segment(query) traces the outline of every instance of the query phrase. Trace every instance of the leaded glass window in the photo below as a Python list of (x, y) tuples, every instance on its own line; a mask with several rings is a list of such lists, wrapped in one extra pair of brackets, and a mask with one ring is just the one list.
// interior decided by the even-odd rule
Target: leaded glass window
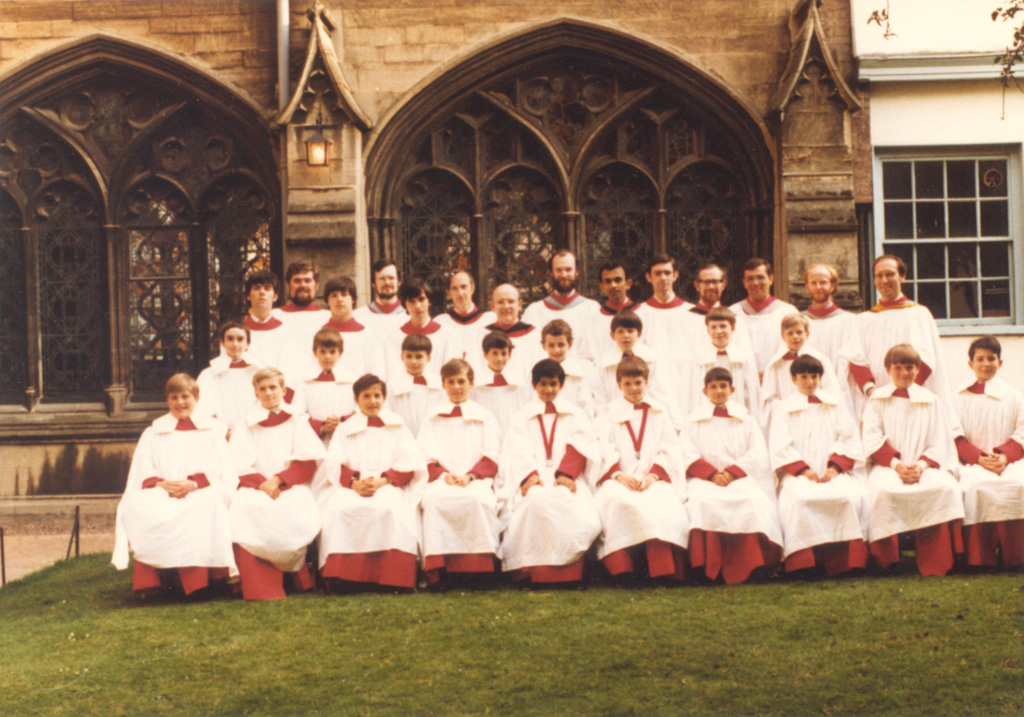
[(26, 324), (27, 311), (24, 244), (21, 214), (15, 202), (5, 192), (0, 192), (0, 403), (15, 403), (24, 400), (24, 394), (28, 381), (28, 340)]

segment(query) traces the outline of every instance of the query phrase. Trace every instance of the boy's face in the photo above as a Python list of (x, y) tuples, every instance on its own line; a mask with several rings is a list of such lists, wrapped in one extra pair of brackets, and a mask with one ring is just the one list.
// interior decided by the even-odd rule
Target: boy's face
[(429, 319), (430, 298), (425, 293), (421, 293), (419, 296), (409, 299), (405, 302), (404, 306), (411, 317), (415, 319)]
[(542, 345), (543, 348), (550, 358), (560, 363), (564, 361), (571, 344), (565, 336), (548, 334), (544, 337)]
[(619, 326), (612, 331), (611, 335), (619, 350), (626, 354), (631, 354), (641, 335), (640, 331), (634, 328), (628, 328)]
[(722, 320), (708, 322), (707, 330), (712, 343), (716, 348), (721, 349), (726, 348), (729, 344), (734, 328), (730, 322)]
[(230, 359), (235, 360), (240, 359), (247, 349), (248, 343), (245, 331), (239, 328), (230, 328), (224, 332), (221, 343), (222, 348)]
[(469, 379), (467, 372), (462, 371), (455, 375), (448, 377), (443, 380), (443, 387), (447, 394), (448, 398), (452, 403), (457, 404), (464, 402), (468, 399), (470, 390), (473, 386), (473, 381)]
[(192, 413), (197, 403), (196, 397), (190, 391), (176, 391), (167, 395), (167, 402), (170, 413), (176, 419), (181, 420), (189, 417)]
[(346, 321), (350, 318), (354, 308), (354, 304), (352, 296), (346, 291), (335, 291), (330, 294), (327, 300), (333, 319)]
[(792, 377), (792, 381), (799, 392), (803, 395), (808, 397), (814, 395), (820, 386), (821, 376), (815, 373), (800, 373)]
[(326, 372), (333, 370), (342, 355), (342, 351), (337, 347), (331, 347), (320, 345), (314, 346), (314, 354), (321, 370)]
[(484, 355), (486, 361), (489, 369), (496, 373), (502, 372), (508, 363), (511, 353), (507, 347), (490, 348)]
[(974, 358), (969, 361), (969, 365), (974, 373), (977, 380), (984, 382), (994, 378), (1002, 364), (1002, 359), (992, 351), (984, 348), (975, 348)]
[(783, 330), (782, 335), (783, 340), (789, 350), (795, 352), (802, 348), (806, 341), (809, 335), (807, 329), (801, 325), (796, 325)]
[(279, 408), (283, 400), (284, 390), (282, 383), (278, 378), (265, 378), (256, 385), (255, 390), (257, 398), (264, 409), (271, 410)]
[(892, 363), (887, 371), (894, 384), (901, 389), (908, 389), (915, 381), (919, 371), (919, 367), (910, 363)]
[(626, 400), (633, 404), (640, 403), (643, 399), (647, 384), (647, 380), (642, 376), (626, 376), (618, 381), (618, 386)]
[(382, 388), (380, 384), (375, 384), (360, 392), (356, 398), (356, 402), (361, 412), (368, 417), (374, 417), (378, 415), (383, 406), (385, 398)]
[(537, 396), (542, 402), (547, 403), (554, 401), (557, 397), (561, 389), (561, 383), (557, 377), (542, 377), (534, 386)]
[(715, 380), (708, 383), (703, 390), (704, 395), (717, 407), (722, 406), (728, 401), (734, 392), (734, 388), (731, 382), (724, 380)]
[(408, 374), (412, 376), (418, 376), (422, 375), (430, 359), (430, 354), (424, 351), (406, 351), (402, 350), (402, 360)]
[(277, 293), (271, 283), (265, 283), (263, 284), (254, 284), (250, 289), (248, 297), (250, 307), (254, 310), (268, 311), (272, 308), (278, 297)]

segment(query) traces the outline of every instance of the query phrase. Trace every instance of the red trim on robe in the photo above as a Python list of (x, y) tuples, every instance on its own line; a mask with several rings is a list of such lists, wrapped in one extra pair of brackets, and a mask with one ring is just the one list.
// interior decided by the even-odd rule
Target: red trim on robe
[(930, 467), (934, 469), (940, 469), (940, 464), (929, 457), (923, 454), (917, 460), (923, 461)]
[(1024, 457), (1024, 446), (1011, 438), (1004, 443), (994, 448), (993, 450), (1006, 456), (1009, 464), (1019, 461)]
[(964, 526), (966, 555), (968, 565), (996, 567), (1001, 563), (1005, 567), (1024, 565), (1024, 519), (1003, 521), (973, 524)]
[(260, 473), (252, 473), (239, 476), (239, 488), (248, 488), (257, 489), (268, 479)]
[(283, 584), (283, 572), (272, 564), (254, 555), (236, 543), (232, 546), (239, 573), (243, 599), (258, 601), (284, 599), (286, 596)]
[(402, 325), (400, 329), (404, 334), (409, 335), (414, 334), (424, 336), (428, 336), (432, 335), (441, 329), (441, 325), (431, 319), (424, 327), (418, 327), (413, 325), (411, 320)]
[(567, 475), (575, 481), (582, 472), (586, 463), (586, 458), (581, 454), (570, 444), (566, 446), (565, 453), (561, 461), (556, 469), (556, 474), (561, 473)]
[(744, 478), (748, 475), (744, 470), (737, 465), (733, 464), (733, 465), (728, 466), (724, 469), (733, 475), (738, 479)]
[(311, 427), (318, 436), (321, 436), (322, 427), (326, 421), (315, 419), (311, 417), (309, 420), (309, 423)]
[(695, 461), (687, 468), (686, 475), (694, 477), (703, 480), (710, 480), (713, 474), (717, 472), (714, 466), (702, 458)]
[(987, 455), (983, 450), (968, 441), (965, 436), (958, 436), (955, 440), (955, 444), (957, 451), (959, 461), (963, 464), (968, 465), (976, 465), (980, 457)]
[(286, 313), (296, 313), (320, 311), (325, 310), (321, 306), (314, 301), (303, 307), (298, 306), (294, 302), (290, 302), (282, 306), (280, 310)]
[(656, 463), (653, 463), (651, 467), (649, 472), (657, 476), (659, 481), (671, 482), (670, 478), (667, 472), (663, 467)]
[(829, 306), (824, 309), (818, 309), (813, 306), (813, 304), (806, 309), (807, 312), (818, 318), (823, 318), (839, 310), (841, 308), (833, 302)]
[(781, 551), (780, 547), (769, 541), (763, 534), (757, 533), (730, 534), (692, 529), (689, 538), (689, 554), (692, 567), (703, 567), (708, 578), (714, 580), (721, 574), (726, 584), (736, 584), (745, 581), (753, 570), (761, 566), (774, 565), (779, 562)]
[(849, 372), (863, 392), (865, 385), (876, 382), (870, 369), (866, 366), (851, 363), (849, 366)]
[(584, 564), (583, 557), (566, 565), (553, 565), (531, 566), (525, 567), (513, 574), (515, 577), (528, 578), (534, 583), (554, 583), (577, 582), (582, 581)]
[(162, 479), (158, 477), (149, 477), (142, 482), (142, 489), (148, 489), (152, 488), (157, 487), (157, 485)]
[(188, 479), (196, 482), (196, 490), (207, 488), (211, 485), (206, 475), (202, 471), (188, 476)]
[(681, 297), (675, 296), (670, 302), (662, 302), (653, 297), (652, 297), (644, 303), (654, 309), (669, 309), (676, 308), (683, 305), (685, 302)]
[(874, 460), (876, 464), (886, 467), (890, 467), (894, 458), (900, 458), (900, 454), (887, 442), (869, 456)]
[[(915, 556), (919, 572), (923, 575), (944, 575), (953, 567), (954, 553), (963, 553), (962, 528), (962, 521), (955, 520), (911, 531), (915, 539)], [(900, 555), (897, 534), (869, 543), (870, 555), (883, 569), (899, 561)]]
[(448, 573), (459, 573), (488, 574), (496, 572), (494, 561), (496, 556), (492, 553), (470, 553), (464, 554), (431, 555), (424, 558), (424, 571), (438, 571), (443, 570)]
[(316, 471), (317, 464), (317, 460), (293, 460), (286, 469), (277, 473), (283, 484), (289, 487), (309, 482)]
[(287, 404), (291, 404), (295, 396), (295, 392), (293, 388), (286, 386), (283, 397), (283, 401)]
[(785, 559), (785, 572), (789, 572), (810, 568), (819, 563), (823, 564), (827, 574), (831, 577), (855, 569), (861, 569), (866, 568), (869, 556), (867, 546), (864, 540), (858, 539), (848, 541), (822, 544), (801, 550), (792, 554)]
[(754, 302), (749, 296), (742, 302), (747, 306), (742, 306), (740, 307), (744, 309), (744, 313), (746, 313), (746, 307), (749, 306), (758, 314), (763, 311), (776, 301), (775, 297), (769, 294), (764, 300)]
[(598, 480), (597, 485), (599, 486), (606, 481), (612, 479), (612, 478), (616, 472), (621, 472), (621, 467), (618, 461)]
[(922, 361), (919, 371), (915, 380), (916, 384), (923, 386), (934, 370), (926, 363)]
[(260, 321), (248, 313), (243, 321), (250, 331), (269, 331), (280, 327), (284, 323), (279, 319), (272, 316), (266, 321)]
[(188, 431), (197, 430), (196, 426), (192, 421), (190, 417), (187, 417), (183, 419), (179, 419), (174, 430), (179, 431)]
[(428, 477), (428, 482), (433, 482), (449, 470), (437, 462), (433, 462), (427, 465)]
[(781, 467), (784, 472), (793, 476), (798, 476), (801, 472), (801, 471), (809, 469), (809, 465), (802, 460), (799, 460), (785, 465)]
[(340, 485), (345, 488), (350, 488), (352, 481), (360, 479), (360, 472), (354, 470), (350, 467), (346, 465), (342, 465), (340, 469)]
[(475, 475), (481, 479), (491, 478), (495, 477), (498, 469), (498, 465), (491, 458), (484, 456), (467, 472)]
[(829, 457), (827, 463), (829, 465), (833, 465), (842, 472), (849, 472), (854, 467), (855, 461), (852, 459), (844, 455), (836, 453), (832, 453)]
[(351, 317), (346, 322), (339, 322), (332, 318), (324, 325), (324, 328), (328, 327), (333, 328), (341, 333), (351, 333), (365, 330), (365, 326), (357, 321), (356, 319)]
[(368, 553), (332, 554), (328, 555), (321, 571), (323, 577), (355, 582), (377, 584), (386, 586), (413, 589), (416, 584), (417, 560), (415, 555), (392, 549)]
[(265, 419), (257, 424), (267, 428), (275, 427), (284, 423), (291, 418), (291, 414), (285, 411), (281, 410), (276, 413), (272, 413)]
[(414, 471), (398, 471), (394, 469), (390, 469), (383, 472), (382, 476), (387, 477), (392, 485), (396, 487), (401, 487), (410, 483), (414, 475)]
[(521, 480), (519, 485), (521, 489), (522, 485), (532, 477), (536, 476), (539, 477), (538, 471), (534, 470), (528, 474)]

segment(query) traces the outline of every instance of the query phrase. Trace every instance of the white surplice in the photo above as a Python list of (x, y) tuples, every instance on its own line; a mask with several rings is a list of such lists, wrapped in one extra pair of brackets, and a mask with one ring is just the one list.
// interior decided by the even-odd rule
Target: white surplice
[(263, 367), (261, 359), (247, 351), (239, 360), (247, 365), (245, 367), (231, 368), (232, 361), (224, 352), (211, 360), (209, 366), (200, 373), (197, 379), (199, 390), (199, 399), (195, 410), (217, 419), (231, 429), (243, 425), (247, 414), (258, 404), (251, 377)]
[(733, 341), (724, 349), (718, 349), (708, 342), (693, 349), (684, 364), (681, 375), (680, 398), (681, 408), (687, 415), (694, 410), (709, 402), (703, 393), (705, 375), (711, 368), (720, 367), (730, 371), (734, 390), (731, 401), (745, 407), (751, 415), (760, 418), (760, 388), (757, 373), (756, 363), (752, 354)]
[(392, 377), (388, 383), (388, 399), (391, 409), (401, 416), (410, 433), (417, 435), (424, 419), (428, 416), (435, 405), (446, 399), (439, 376), (431, 372), (424, 372), (423, 377), (427, 385), (414, 383), (414, 377), (408, 374), (403, 367), (400, 373)]
[[(797, 392), (792, 376), (790, 372), (793, 360), (785, 358), (790, 352), (784, 343), (769, 362), (763, 372), (760, 390), (760, 415), (765, 429), (772, 415), (772, 403), (784, 399)], [(833, 365), (826, 355), (805, 343), (797, 352), (798, 356), (807, 355), (817, 359), (822, 363), (824, 371), (820, 381), (820, 390), (843, 398), (841, 388)]]
[(796, 307), (784, 301), (772, 297), (772, 301), (759, 312), (746, 298), (729, 307), (735, 314), (744, 316), (756, 363), (758, 373), (763, 373), (769, 362), (777, 352), (781, 343), (781, 323), (783, 318), (789, 314), (800, 313)]

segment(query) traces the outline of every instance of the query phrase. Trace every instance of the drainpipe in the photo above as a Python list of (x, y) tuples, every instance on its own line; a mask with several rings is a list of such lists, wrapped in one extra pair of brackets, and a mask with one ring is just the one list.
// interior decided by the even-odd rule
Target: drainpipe
[(290, 99), (289, 86), (289, 46), (290, 24), (290, 11), (289, 0), (277, 0), (277, 42), (279, 111), (284, 109)]

